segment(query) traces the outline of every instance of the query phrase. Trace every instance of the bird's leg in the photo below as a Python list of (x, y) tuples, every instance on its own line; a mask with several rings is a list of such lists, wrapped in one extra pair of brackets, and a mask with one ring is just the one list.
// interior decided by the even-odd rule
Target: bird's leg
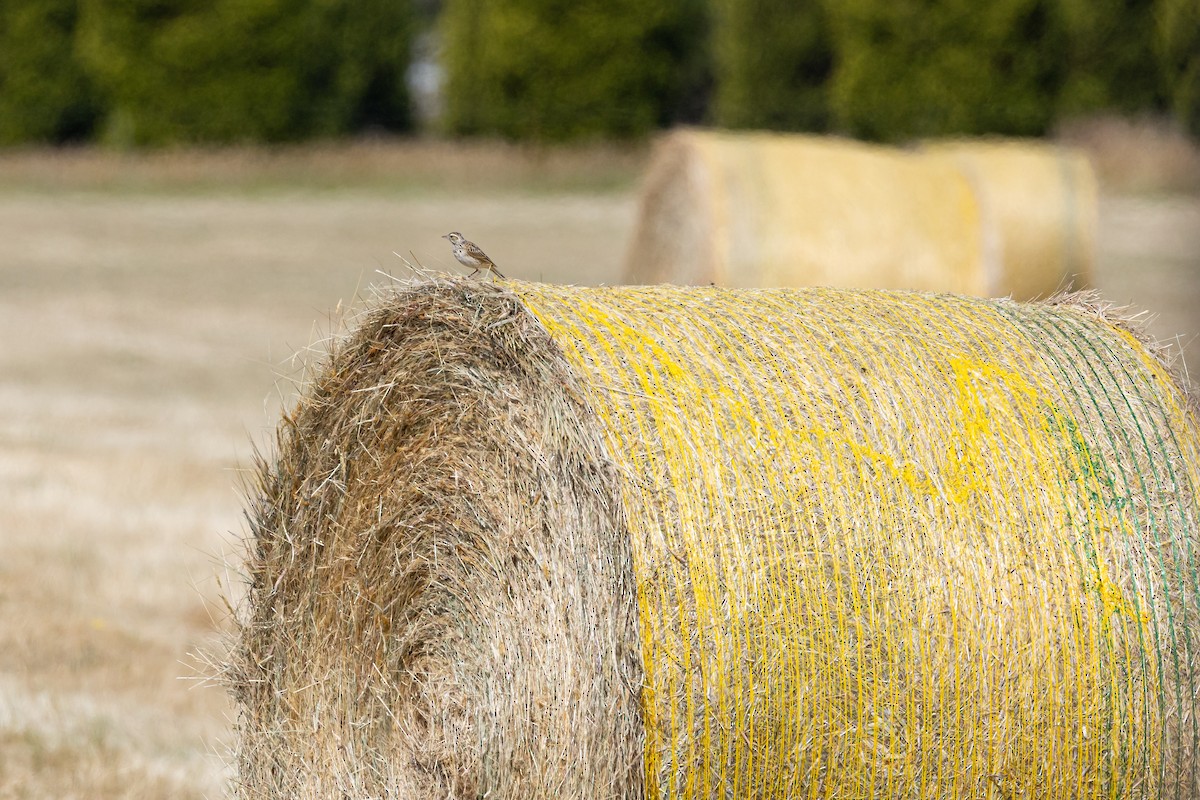
[(467, 277), (472, 278), (476, 276), (480, 270), (478, 267)]

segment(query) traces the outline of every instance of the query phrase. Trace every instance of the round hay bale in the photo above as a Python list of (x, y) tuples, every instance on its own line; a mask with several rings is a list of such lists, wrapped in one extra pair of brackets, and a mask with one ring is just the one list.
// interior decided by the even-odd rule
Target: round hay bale
[(932, 146), (924, 153), (804, 135), (683, 130), (670, 134), (659, 143), (644, 181), (638, 218), (623, 274), (626, 283), (778, 287), (827, 286), (857, 288), (898, 288), (1032, 299), (1084, 284), (1090, 271), (1095, 212), (1095, 185), (1089, 166), (1080, 156), (1035, 144), (995, 143)]
[(1053, 143), (1023, 140), (968, 140), (926, 143), (922, 149), (930, 158), (947, 157), (961, 168), (971, 182), (1000, 251), (1000, 268), (991, 293), (1031, 299), (1069, 288), (1084, 289), (1092, 284), (1098, 211), (1096, 178), (1089, 160), (1082, 151)]
[(1200, 429), (1182, 390), (1132, 333), (1081, 301), (1031, 305), (911, 292), (637, 287), (590, 289), (463, 281), (422, 283), (382, 298), (334, 350), (280, 430), (278, 447), (252, 496), (248, 602), (231, 675), (240, 710), (238, 757), (241, 798), (979, 797), (1108, 798), (1198, 797), (1196, 696), (1200, 689)]
[(764, 133), (733, 133), (686, 130), (671, 133), (659, 143), (644, 184), (639, 217), (626, 263), (625, 282), (636, 284), (672, 283), (748, 287), (827, 285), (832, 286), (930, 289), (978, 294), (984, 292), (987, 269), (979, 207), (968, 180), (954, 163), (923, 164), (919, 158), (898, 150), (832, 138)]

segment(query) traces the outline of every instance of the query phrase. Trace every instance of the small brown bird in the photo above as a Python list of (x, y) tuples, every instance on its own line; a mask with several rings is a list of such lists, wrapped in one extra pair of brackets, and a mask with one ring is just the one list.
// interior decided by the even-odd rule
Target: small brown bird
[(465, 266), (470, 267), (474, 270), (469, 277), (472, 277), (481, 270), (492, 273), (501, 278), (506, 278), (498, 269), (493, 261), (476, 244), (466, 239), (460, 232), (451, 232), (441, 237), (449, 240), (453, 247), (453, 252), (456, 259)]

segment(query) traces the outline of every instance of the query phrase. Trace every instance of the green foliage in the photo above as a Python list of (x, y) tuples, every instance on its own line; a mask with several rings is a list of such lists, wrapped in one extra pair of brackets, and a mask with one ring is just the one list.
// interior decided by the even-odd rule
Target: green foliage
[(1158, 52), (1164, 75), (1164, 86), (1168, 104), (1173, 115), (1192, 136), (1200, 138), (1200, 3), (1195, 0), (1159, 0), (1156, 10)]
[(497, 134), (508, 138), (557, 141), (599, 136), (634, 137), (687, 114), (703, 91), (706, 68), (704, 52), (705, 6), (702, 0), (446, 0), (441, 27), (446, 102), (445, 123), (449, 131), (464, 134)]
[(0, 145), (27, 142), (57, 142), (85, 137), (90, 133), (99, 112), (96, 95), (75, 55), (72, 44), (77, 16), (77, 0), (5, 0), (0, 5)]
[(1161, 69), (1155, 58), (1155, 7), (1161, 0), (1057, 0), (1064, 27), (1069, 33), (1063, 55), (1066, 68), (1058, 109), (1063, 115), (1074, 116), (1101, 111), (1111, 111), (1132, 114), (1164, 109), (1164, 86)]
[(408, 124), (408, 105), (404, 79), (411, 34), (409, 4), (390, 0), (82, 0), (80, 47), (85, 60), (111, 105), (106, 138), (117, 144), (155, 144), (185, 142), (279, 141), (340, 134), (366, 124), (400, 129)]
[(932, 0), (714, 0), (715, 120), (724, 126), (806, 130), (836, 128), (866, 138), (893, 140), (927, 136), (995, 133), (1015, 135), (1041, 135), (1061, 117), (1102, 112), (1132, 114), (1172, 112), (1192, 131), (1200, 130), (1200, 0)]
[(834, 49), (827, 13), (820, 0), (715, 0), (714, 51), (716, 81), (714, 120), (718, 125), (734, 128), (766, 128), (780, 130), (823, 131), (830, 126), (828, 83), (833, 69)]
[(541, 141), (637, 136), (671, 123), (711, 120), (723, 126), (816, 131), (833, 129), (882, 141), (951, 134), (1040, 134), (1061, 117), (1099, 112), (1172, 114), (1194, 135), (1200, 136), (1200, 0), (758, 0), (351, 0), (0, 0), (0, 144), (30, 141), (57, 142), (96, 135), (118, 144), (298, 140), (370, 129), (405, 130), (412, 125), (405, 78), (417, 14), (440, 15), (446, 129), (452, 132)]
[(996, 0), (987, 4), (968, 0), (830, 0), (829, 5), (839, 58), (832, 86), (832, 104), (839, 126), (859, 136), (885, 140), (953, 134), (983, 134), (1035, 135), (1044, 132), (1053, 121), (1063, 67), (1060, 59), (1066, 37), (1050, 0)]

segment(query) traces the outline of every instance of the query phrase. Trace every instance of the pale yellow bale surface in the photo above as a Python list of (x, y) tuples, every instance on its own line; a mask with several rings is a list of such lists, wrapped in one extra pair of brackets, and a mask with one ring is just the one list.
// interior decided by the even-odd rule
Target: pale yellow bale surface
[[(948, 158), (966, 173), (976, 192), (998, 254), (998, 268), (992, 294), (1034, 297), (1071, 285), (1078, 289), (1092, 285), (1097, 221), (1097, 184), (1090, 162), (1081, 151), (1050, 143), (1005, 140), (985, 141), (962, 141), (930, 143), (924, 148), (931, 158)], [(1057, 276), (1061, 284), (1053, 287), (1049, 284)]]
[(689, 131), (675, 132), (661, 141), (644, 183), (639, 217), (626, 262), (624, 281), (636, 284), (668, 283), (744, 287), (793, 287), (898, 288), (1029, 299), (1088, 284), (1094, 234), (1095, 186), (1089, 166), (1078, 155), (1043, 146), (1009, 142), (930, 147), (918, 152), (831, 138), (784, 134)]

